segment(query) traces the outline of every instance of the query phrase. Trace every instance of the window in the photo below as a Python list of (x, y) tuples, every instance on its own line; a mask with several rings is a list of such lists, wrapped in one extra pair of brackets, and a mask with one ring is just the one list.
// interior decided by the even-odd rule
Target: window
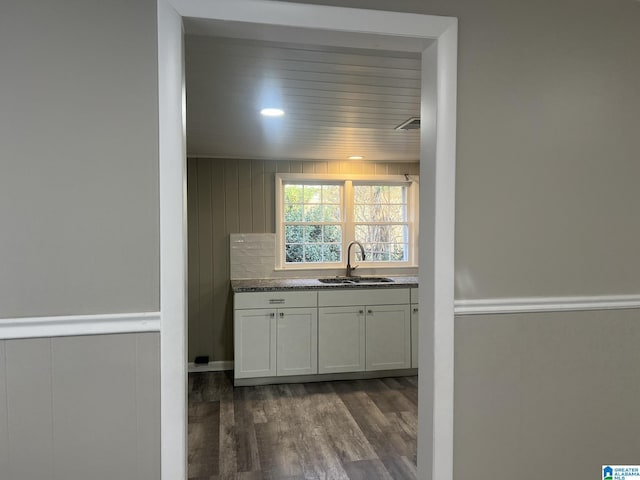
[(284, 186), (284, 237), (285, 263), (318, 263), (341, 262), (342, 258), (342, 234), (343, 230), (342, 217), (342, 186), (330, 184), (314, 184), (288, 183)]
[(330, 176), (295, 174), (278, 174), (276, 178), (277, 210), (277, 231), (280, 268), (318, 268), (327, 267), (340, 268), (346, 265), (346, 247), (351, 240), (357, 240), (364, 246), (366, 261), (362, 261), (359, 249), (356, 249), (356, 261), (363, 265), (376, 266), (415, 266), (417, 257), (414, 238), (417, 233), (417, 185), (403, 176), (357, 177), (346, 179)]
[(407, 214), (407, 193), (408, 187), (404, 185), (369, 184), (364, 185), (353, 184), (353, 192), (355, 239), (363, 244), (368, 260), (374, 262), (408, 262), (409, 238), (409, 226)]

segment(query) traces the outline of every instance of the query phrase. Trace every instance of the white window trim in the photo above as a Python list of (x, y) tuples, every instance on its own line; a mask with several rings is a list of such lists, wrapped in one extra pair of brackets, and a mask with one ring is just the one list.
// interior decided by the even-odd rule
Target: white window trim
[(416, 175), (372, 175), (350, 174), (293, 174), (281, 173), (275, 175), (275, 187), (276, 197), (275, 201), (276, 217), (276, 270), (328, 270), (345, 268), (347, 263), (347, 244), (354, 239), (353, 223), (347, 224), (342, 239), (343, 255), (342, 262), (330, 263), (315, 263), (286, 264), (284, 256), (284, 224), (283, 217), (284, 203), (283, 187), (285, 182), (298, 181), (303, 183), (328, 182), (344, 183), (343, 193), (344, 197), (343, 208), (347, 210), (353, 210), (352, 199), (352, 187), (354, 182), (370, 182), (378, 184), (401, 184), (407, 186), (407, 221), (409, 228), (409, 257), (407, 262), (373, 262), (361, 261), (357, 264), (363, 268), (385, 269), (414, 268), (418, 266), (419, 210), (419, 182), (415, 180)]

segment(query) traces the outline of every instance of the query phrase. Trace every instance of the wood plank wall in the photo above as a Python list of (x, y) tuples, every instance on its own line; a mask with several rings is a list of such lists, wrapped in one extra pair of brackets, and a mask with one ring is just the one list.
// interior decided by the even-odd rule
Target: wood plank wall
[(267, 233), (275, 231), (275, 173), (333, 173), (356, 174), (419, 174), (419, 163), (391, 163), (296, 161), (253, 160), (189, 158), (187, 167), (188, 177), (188, 255), (189, 361), (200, 355), (208, 355), (211, 361), (233, 361), (233, 331), (232, 298), (230, 290), (228, 237), (230, 233)]

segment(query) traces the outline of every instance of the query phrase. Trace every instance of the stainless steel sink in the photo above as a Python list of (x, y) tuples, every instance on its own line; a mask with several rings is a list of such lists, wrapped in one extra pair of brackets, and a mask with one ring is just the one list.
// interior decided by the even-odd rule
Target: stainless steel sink
[(321, 283), (330, 284), (371, 284), (388, 283), (392, 283), (395, 281), (393, 279), (385, 277), (373, 277), (355, 276), (350, 277), (344, 277), (322, 278), (318, 279)]

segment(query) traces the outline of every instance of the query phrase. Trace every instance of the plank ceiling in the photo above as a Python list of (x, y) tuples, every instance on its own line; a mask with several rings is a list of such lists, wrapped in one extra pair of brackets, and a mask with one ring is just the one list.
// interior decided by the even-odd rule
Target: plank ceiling
[[(186, 35), (187, 149), (190, 156), (233, 158), (317, 160), (343, 160), (352, 155), (360, 155), (371, 161), (419, 161), (419, 131), (395, 131), (395, 127), (411, 117), (418, 117), (420, 113), (420, 55), (416, 53), (293, 44), (204, 36)], [(280, 118), (266, 118), (259, 114), (260, 109), (275, 106), (283, 108), (287, 114)]]

